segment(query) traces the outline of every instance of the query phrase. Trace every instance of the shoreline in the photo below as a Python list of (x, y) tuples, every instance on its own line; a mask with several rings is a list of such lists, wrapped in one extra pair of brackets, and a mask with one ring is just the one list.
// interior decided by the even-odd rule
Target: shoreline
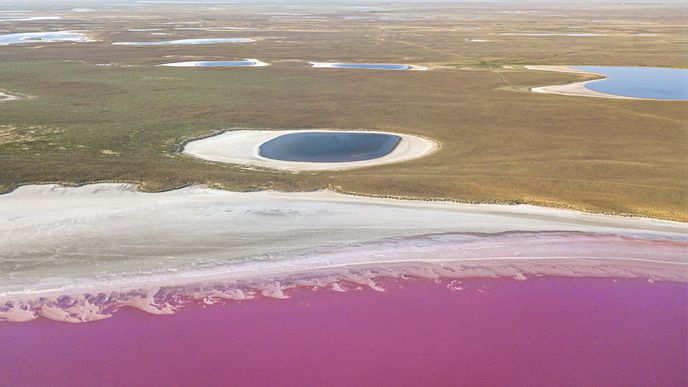
[(188, 38), (186, 39), (181, 39), (157, 41), (137, 41), (113, 42), (110, 44), (120, 46), (130, 46), (139, 47), (143, 46), (188, 45), (205, 45), (209, 44), (242, 43), (255, 43), (257, 40), (253, 38)]
[[(39, 181), (25, 182), (7, 185), (5, 189), (0, 191), (0, 198), (4, 195), (11, 193), (23, 187), (38, 186), (54, 186), (64, 188), (78, 188), (93, 185), (107, 184), (131, 186), (141, 193), (162, 193), (199, 186), (230, 192), (256, 193), (261, 192), (306, 193), (325, 191), (330, 191), (337, 194), (354, 197), (412, 202), (448, 203), (462, 205), (491, 205), (512, 207), (519, 206), (529, 206), (547, 209), (570, 211), (593, 215), (611, 216), (632, 219), (639, 218), (683, 224), (688, 223), (688, 219), (684, 216), (663, 215), (654, 215), (650, 213), (595, 210), (583, 207), (578, 207), (565, 202), (555, 204), (551, 201), (542, 202), (538, 201), (517, 199), (511, 200), (487, 199), (470, 200), (454, 199), (450, 197), (434, 197), (408, 196), (388, 194), (380, 194), (350, 191), (329, 185), (325, 188), (304, 191), (296, 190), (257, 189), (245, 191), (239, 191), (212, 184), (197, 183), (197, 182), (157, 189), (144, 189), (145, 181), (135, 180), (97, 180), (75, 181), (51, 180), (49, 181)], [(176, 145), (176, 153), (180, 153), (184, 146), (190, 142), (218, 135), (226, 132), (226, 130), (220, 130), (208, 134), (187, 139)]]
[[(629, 260), (595, 257), (548, 258), (528, 256), (455, 259), (436, 258), (438, 251), (426, 251), (433, 259), (420, 258), (343, 264), (261, 273), (256, 269), (246, 270), (197, 273), (192, 277), (180, 275), (166, 278), (146, 275), (134, 281), (125, 279), (122, 283), (104, 282), (93, 282), (69, 289), (24, 292), (0, 296), (0, 322), (27, 322), (41, 317), (59, 322), (80, 323), (96, 321), (111, 317), (125, 307), (134, 308), (152, 315), (170, 315), (196, 302), (206, 305), (229, 301), (247, 301), (261, 298), (288, 299), (292, 293), (302, 290), (317, 290), (345, 292), (366, 288), (380, 292), (386, 291), (384, 283), (391, 280), (398, 281), (430, 280), (434, 282), (479, 279), (511, 279), (524, 282), (532, 278), (558, 278), (643, 279), (649, 282), (688, 283), (685, 267), (686, 263), (665, 262), (640, 259)], [(656, 241), (648, 241), (644, 254), (649, 258), (662, 248)], [(365, 251), (349, 251), (351, 255), (359, 255)], [(678, 255), (685, 251), (688, 244), (684, 243)], [(580, 240), (570, 246), (577, 249)], [(404, 250), (404, 254), (419, 253)], [(620, 246), (613, 243), (612, 249)], [(601, 243), (595, 247), (606, 247)], [(318, 260), (328, 260), (321, 256)]]
[(608, 78), (603, 74), (583, 70), (575, 69), (569, 66), (549, 65), (527, 65), (523, 67), (529, 70), (558, 72), (598, 76), (602, 78), (584, 81), (579, 81), (562, 85), (558, 85), (535, 87), (531, 88), (530, 91), (536, 93), (550, 94), (570, 96), (577, 96), (629, 100), (639, 100), (662, 101), (658, 99), (631, 97), (603, 93), (588, 89), (586, 85), (590, 83), (599, 81)]
[(378, 290), (378, 278), (432, 278), (512, 277), (520, 280), (532, 276), (646, 278), (650, 280), (688, 282), (688, 224), (644, 218), (624, 218), (531, 206), (473, 205), (444, 202), (420, 202), (354, 197), (327, 191), (304, 193), (273, 192), (241, 193), (215, 190), (197, 186), (158, 194), (142, 193), (130, 185), (100, 184), (77, 188), (50, 186), (27, 186), (0, 197), (0, 241), (6, 248), (0, 255), (0, 277), (6, 277), (0, 293), (0, 320), (23, 321), (42, 316), (63, 321), (84, 322), (108, 317), (122, 306), (132, 306), (154, 314), (172, 313), (190, 296), (206, 299), (249, 299), (258, 295), (281, 298), (296, 287), (338, 288), (340, 282), (351, 282)]
[(181, 150), (182, 154), (202, 160), (259, 167), (296, 173), (311, 171), (335, 171), (404, 162), (428, 156), (440, 149), (440, 144), (433, 140), (418, 136), (400, 133), (379, 131), (363, 131), (367, 133), (374, 133), (394, 135), (401, 137), (399, 144), (389, 153), (381, 157), (369, 160), (329, 163), (313, 162), (284, 161), (267, 158), (260, 155), (260, 146), (264, 143), (282, 135), (307, 132), (327, 132), (358, 133), (362, 132), (357, 130), (303, 129), (301, 130), (232, 130), (194, 140), (186, 141)]

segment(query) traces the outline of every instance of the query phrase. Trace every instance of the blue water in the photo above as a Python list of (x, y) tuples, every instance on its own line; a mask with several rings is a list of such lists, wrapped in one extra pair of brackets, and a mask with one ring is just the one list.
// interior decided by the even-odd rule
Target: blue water
[(57, 32), (45, 32), (17, 33), (0, 35), (0, 46), (6, 45), (19, 44), (47, 42), (83, 42), (88, 40), (83, 34), (65, 31), (59, 31)]
[(249, 38), (210, 38), (206, 39), (186, 39), (166, 41), (159, 41), (137, 42), (116, 42), (112, 44), (119, 45), (145, 46), (154, 45), (199, 45), (206, 44), (229, 43), (244, 43), (253, 42), (253, 40)]
[(201, 61), (196, 64), (196, 66), (201, 67), (219, 67), (252, 66), (256, 63), (252, 61)]
[(396, 147), (401, 139), (400, 136), (377, 133), (304, 132), (300, 133), (293, 133), (280, 136), (266, 142), (260, 146), (259, 154), (264, 157), (272, 159), (287, 161), (322, 162), (346, 162), (368, 160), (378, 158), (388, 154)]
[(367, 64), (345, 63), (336, 64), (331, 67), (338, 68), (360, 69), (381, 70), (408, 70), (412, 67), (402, 64)]
[(607, 76), (608, 78), (586, 84), (586, 88), (595, 91), (619, 96), (665, 100), (688, 100), (688, 69), (657, 68), (651, 67), (619, 67), (597, 66), (575, 66), (576, 69), (598, 73)]

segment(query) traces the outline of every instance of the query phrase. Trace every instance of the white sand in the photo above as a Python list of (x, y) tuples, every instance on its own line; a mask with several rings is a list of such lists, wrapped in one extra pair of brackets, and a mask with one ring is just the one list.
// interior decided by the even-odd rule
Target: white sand
[[(316, 130), (284, 130), (280, 131), (262, 130), (236, 130), (227, 132), (214, 136), (189, 142), (184, 146), (183, 153), (188, 155), (206, 160), (254, 166), (294, 172), (326, 170), (342, 170), (394, 163), (412, 160), (429, 155), (439, 149), (439, 144), (432, 140), (412, 135), (377, 131), (366, 131), (366, 133), (382, 133), (400, 136), (401, 140), (395, 149), (385, 156), (371, 160), (331, 163), (282, 161), (270, 159), (260, 156), (259, 149), (262, 144), (272, 139), (285, 134), (304, 132), (312, 132)], [(339, 131), (343, 132), (356, 132), (354, 131)]]
[[(588, 89), (586, 85), (590, 83), (599, 81), (600, 79), (579, 82), (563, 85), (548, 86), (532, 88), (531, 91), (538, 93), (554, 94), (572, 96), (578, 96), (604, 98), (639, 100), (646, 100), (648, 99), (614, 95), (603, 93)], [(525, 68), (530, 70), (549, 71), (570, 73), (601, 76), (606, 78), (604, 74), (581, 70), (566, 66), (534, 66), (525, 66)]]
[(21, 99), (17, 96), (13, 95), (2, 92), (0, 92), (0, 102), (10, 101), (12, 100), (16, 100)]
[(50, 32), (27, 32), (7, 34), (0, 34), (0, 46), (14, 45), (19, 44), (40, 43), (73, 42), (79, 43), (86, 42), (94, 42), (97, 40), (90, 39), (85, 33), (85, 31), (54, 31)]
[[(223, 67), (221, 66), (203, 66), (202, 63), (215, 62), (219, 61), (185, 61), (183, 62), (179, 62), (167, 63), (158, 65), (158, 66), (169, 67), (205, 67), (209, 68), (218, 67)], [(261, 61), (257, 59), (248, 58), (243, 60), (251, 63), (250, 65), (240, 66), (225, 66), (228, 67), (263, 67), (271, 65)]]
[[(339, 280), (374, 287), (378, 276), (404, 276), (451, 277), (556, 275), (642, 277), (688, 281), (688, 224), (642, 218), (628, 218), (530, 206), (476, 205), (441, 202), (407, 201), (348, 196), (327, 191), (302, 193), (264, 192), (240, 193), (210, 189), (196, 186), (162, 193), (141, 193), (128, 184), (94, 184), (71, 189), (54, 185), (24, 186), (0, 198), (0, 320), (24, 321), (40, 316), (74, 322), (106, 318), (109, 303), (95, 305), (93, 297), (83, 295), (105, 293), (120, 305), (129, 305), (155, 313), (171, 312), (167, 304), (156, 302), (152, 296), (165, 286), (194, 286), (181, 293), (216, 298), (249, 298), (257, 291), (272, 297), (284, 297), (284, 291), (295, 286), (335, 286)], [(59, 295), (73, 295), (76, 305), (68, 307), (70, 318), (58, 304)], [(122, 294), (137, 289), (133, 297)], [(221, 287), (210, 284), (220, 280)], [(209, 284), (197, 289), (198, 283)]]
[[(336, 67), (337, 65), (348, 64), (357, 64), (355, 63), (347, 63), (325, 62), (307, 62), (314, 68), (333, 68), (342, 69)], [(402, 64), (400, 65), (409, 66), (409, 69), (405, 70), (395, 70), (398, 71), (427, 71), (428, 69), (427, 67), (416, 65)], [(364, 63), (367, 64), (372, 64), (370, 63)], [(362, 70), (367, 70), (365, 69), (359, 69)]]

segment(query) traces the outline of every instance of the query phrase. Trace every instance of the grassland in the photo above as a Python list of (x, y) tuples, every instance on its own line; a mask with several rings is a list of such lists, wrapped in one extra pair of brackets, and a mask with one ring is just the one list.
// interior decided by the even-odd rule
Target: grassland
[[(506, 5), (482, 3), (428, 5), (421, 10), (409, 5), (384, 10), (324, 7), (315, 3), (293, 9), (269, 5), (233, 6), (231, 12), (167, 5), (151, 9), (113, 8), (53, 21), (2, 24), (9, 31), (75, 29), (89, 30), (100, 42), (75, 44), (36, 44), (0, 47), (0, 89), (25, 98), (0, 103), (0, 191), (33, 182), (81, 183), (95, 181), (139, 182), (145, 190), (162, 190), (198, 183), (235, 190), (309, 190), (327, 187), (360, 194), (483, 202), (527, 203), (682, 220), (688, 220), (688, 111), (686, 103), (582, 98), (527, 93), (530, 87), (581, 80), (578, 75), (523, 70), (522, 64), (570, 64), (684, 66), (688, 29), (678, 5), (596, 5), (571, 11), (560, 5)], [(390, 130), (422, 135), (441, 141), (442, 149), (428, 158), (406, 163), (347, 171), (291, 174), (201, 161), (180, 155), (177, 148), (187, 139), (230, 128), (322, 128)], [(309, 69), (307, 60), (395, 62), (434, 66), (429, 72), (388, 72)], [(196, 37), (257, 37), (257, 43), (201, 46), (138, 47), (112, 46), (113, 41), (191, 38)], [(270, 67), (243, 69), (196, 69), (160, 68), (153, 65), (173, 60), (231, 59), (256, 58), (274, 64)], [(584, 38), (503, 36), (510, 31), (566, 31), (600, 32), (604, 36)], [(202, 27), (236, 26), (255, 29), (222, 31), (175, 30), (166, 22), (199, 21)], [(172, 35), (154, 36), (128, 28), (161, 28)], [(473, 37), (494, 40), (482, 43), (470, 42)]]

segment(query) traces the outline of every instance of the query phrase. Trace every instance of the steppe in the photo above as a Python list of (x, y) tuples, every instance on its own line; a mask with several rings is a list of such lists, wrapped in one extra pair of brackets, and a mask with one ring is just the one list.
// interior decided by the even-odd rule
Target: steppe
[[(265, 190), (302, 191), (328, 188), (339, 192), (378, 196), (494, 203), (521, 203), (688, 221), (688, 110), (685, 102), (671, 102), (586, 98), (530, 93), (532, 87), (569, 83), (586, 79), (586, 75), (527, 70), (525, 65), (596, 65), (685, 67), (688, 26), (681, 2), (612, 4), (592, 3), (573, 9), (565, 3), (437, 2), (418, 7), (416, 3), (334, 5), (328, 2), (243, 4), (207, 3), (191, 7), (180, 4), (129, 1), (127, 5), (97, 6), (88, 12), (58, 2), (1, 3), (3, 33), (47, 31), (82, 31), (93, 41), (80, 43), (32, 43), (0, 47), (0, 90), (21, 99), (0, 101), (0, 191), (6, 192), (24, 184), (52, 182), (73, 185), (95, 182), (140, 183), (143, 190), (158, 191), (196, 184), (241, 191)], [(354, 170), (291, 173), (199, 160), (179, 153), (184, 142), (219, 131), (242, 128), (286, 130), (328, 128), (377, 130), (413, 134), (437, 140), (442, 147), (427, 158)], [(383, 63), (405, 63), (428, 67), (429, 71), (368, 71), (311, 69), (308, 61)], [(157, 67), (164, 62), (240, 59), (257, 58), (273, 65), (259, 69), (197, 69)], [(191, 39), (200, 38), (252, 38), (254, 43), (134, 47), (112, 45), (116, 42)]]

